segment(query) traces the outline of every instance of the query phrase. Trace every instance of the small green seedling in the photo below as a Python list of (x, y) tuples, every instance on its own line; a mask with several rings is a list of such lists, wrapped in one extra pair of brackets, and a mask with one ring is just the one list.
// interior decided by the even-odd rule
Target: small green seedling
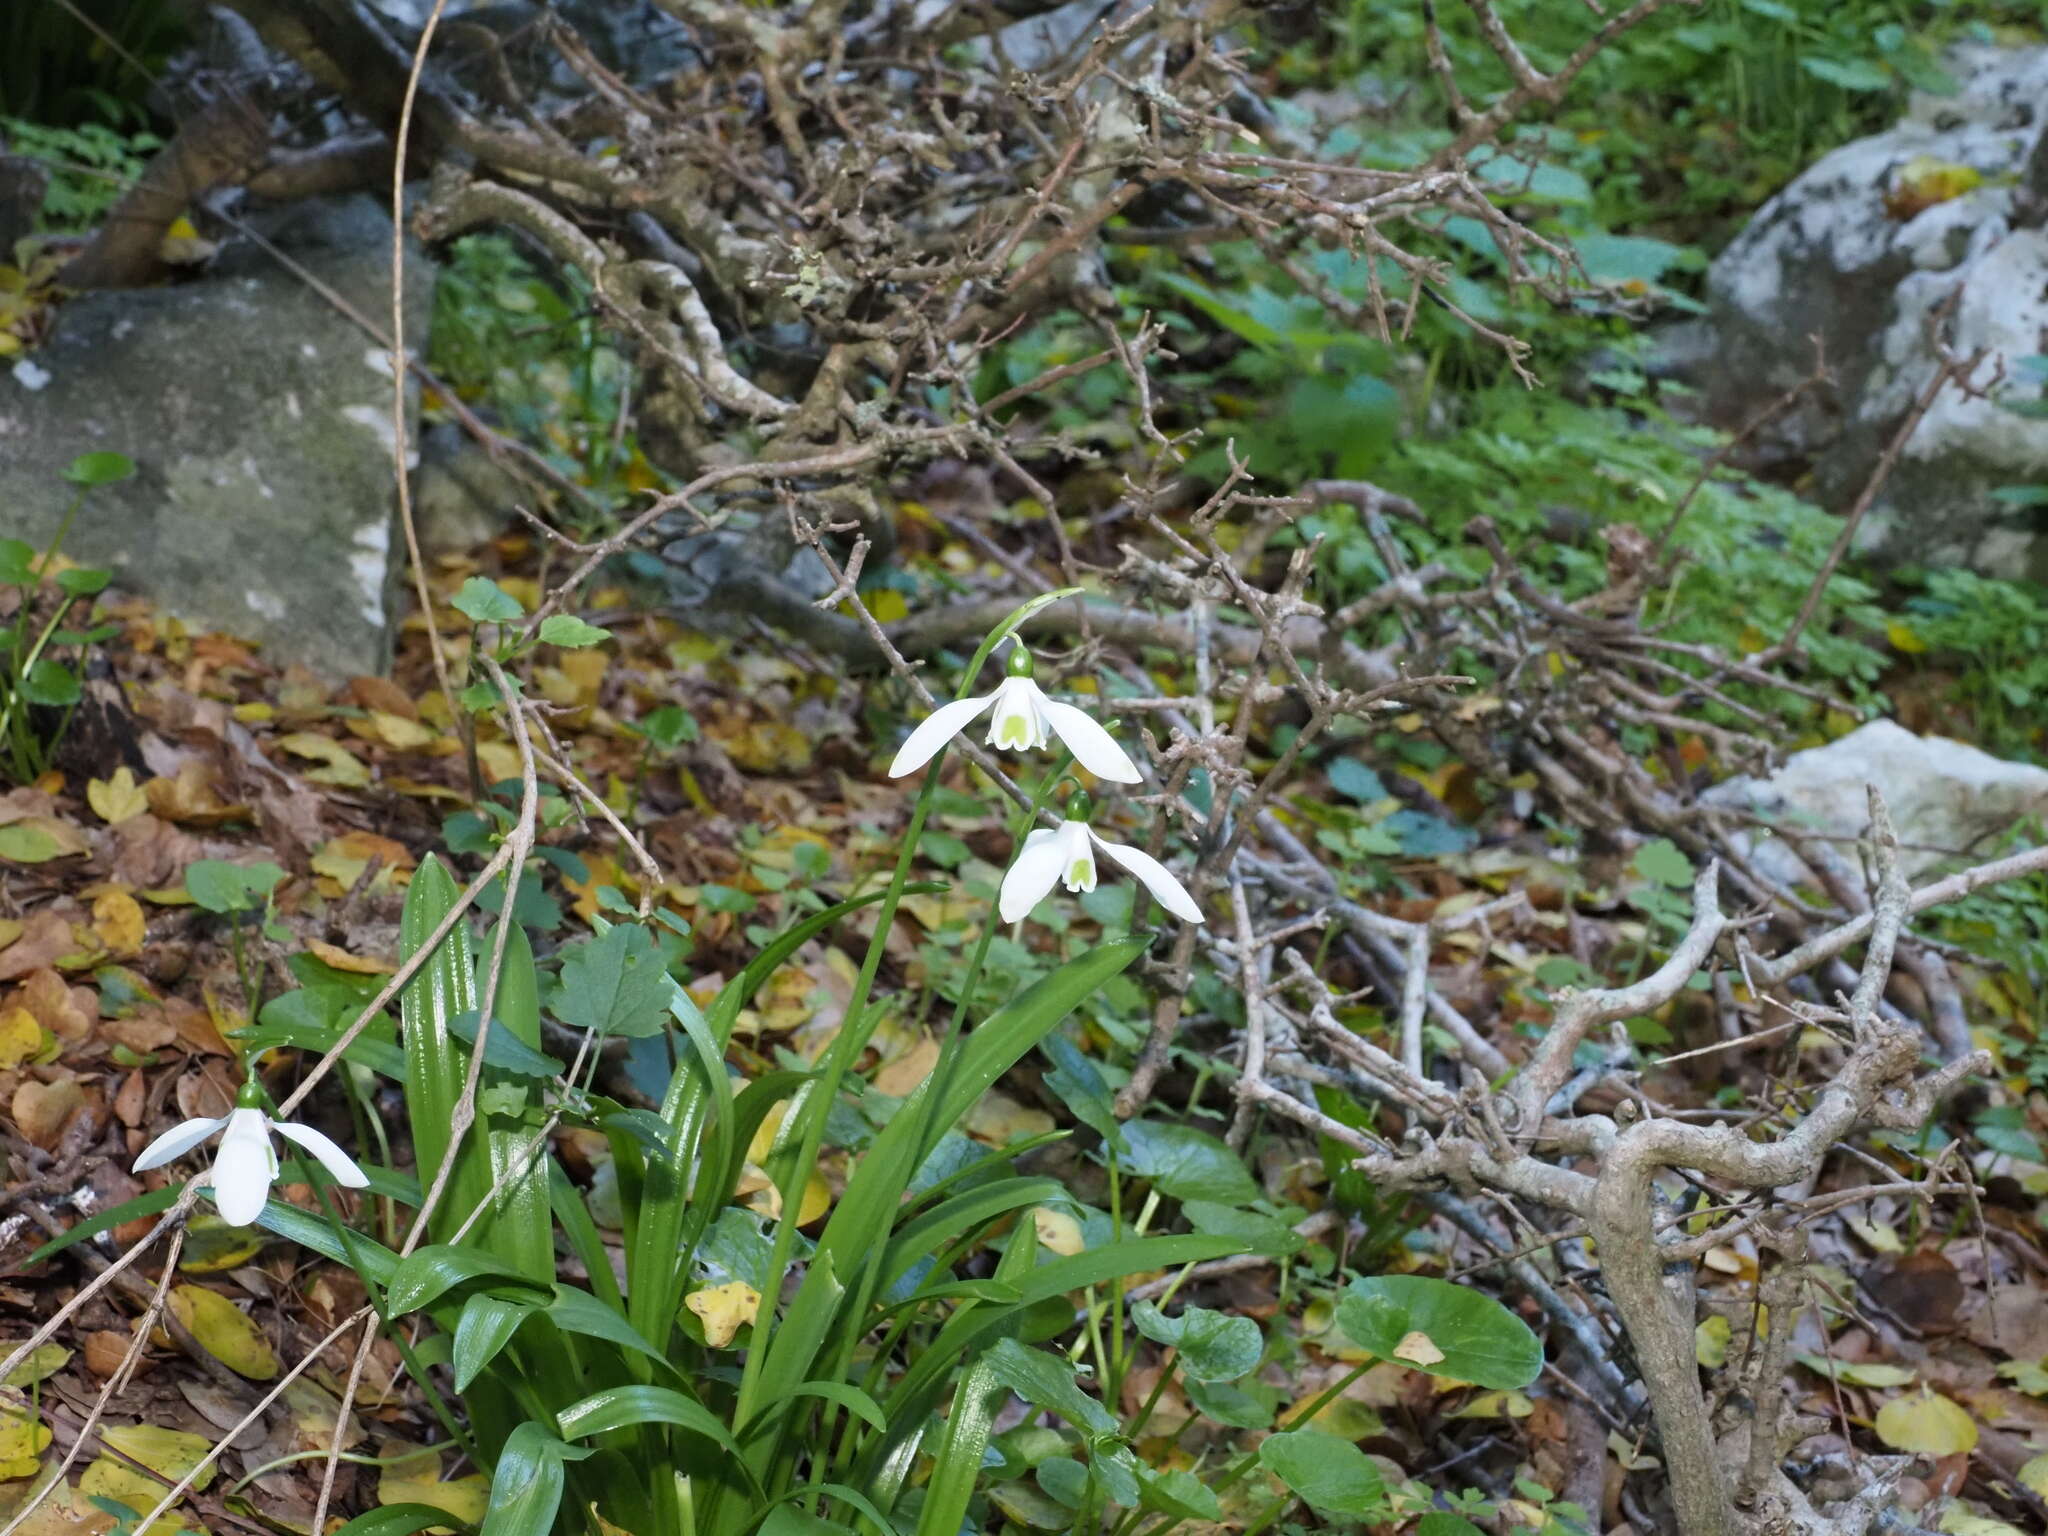
[[(97, 451), (75, 459), (64, 475), (77, 489), (50, 542), (40, 554), (27, 541), (0, 538), (0, 586), (16, 588), (19, 594), (11, 616), (0, 627), (0, 764), (16, 783), (28, 783), (48, 769), (84, 692), (76, 666), (58, 660), (53, 651), (69, 646), (80, 656), (85, 648), (119, 633), (117, 624), (77, 631), (63, 626), (75, 603), (97, 596), (110, 582), (108, 571), (79, 567), (50, 571), (89, 490), (132, 477), (135, 465), (125, 454)], [(45, 578), (55, 589), (55, 602), (38, 618)]]

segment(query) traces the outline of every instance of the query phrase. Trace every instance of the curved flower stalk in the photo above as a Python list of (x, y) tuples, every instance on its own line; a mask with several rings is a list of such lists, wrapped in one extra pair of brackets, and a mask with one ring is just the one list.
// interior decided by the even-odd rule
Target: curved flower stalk
[(1091, 803), (1086, 793), (1070, 797), (1065, 820), (1058, 829), (1037, 828), (1028, 835), (1019, 856), (1005, 876), (1000, 889), (999, 910), (1005, 923), (1023, 919), (1062, 879), (1068, 892), (1089, 892), (1097, 885), (1097, 851), (1129, 872), (1174, 916), (1199, 925), (1205, 921), (1202, 911), (1181, 883), (1161, 862), (1137, 848), (1104, 839), (1089, 826)]
[(1041, 750), (1056, 736), (1080, 764), (1101, 779), (1131, 785), (1142, 781), (1138, 768), (1105, 729), (1082, 709), (1049, 698), (1033, 679), (1034, 663), (1029, 651), (1019, 641), (1008, 654), (1005, 680), (990, 694), (945, 703), (918, 725), (899, 751), (888, 770), (891, 777), (900, 777), (918, 770), (983, 713), (993, 711), (985, 744), (1008, 750)]
[(132, 1171), (140, 1172), (159, 1167), (189, 1152), (217, 1132), (223, 1132), (211, 1173), (214, 1200), (222, 1218), (235, 1227), (250, 1225), (262, 1211), (280, 1167), (269, 1137), (273, 1130), (312, 1154), (339, 1185), (350, 1188), (366, 1188), (369, 1177), (331, 1138), (312, 1128), (270, 1118), (261, 1108), (262, 1091), (252, 1078), (239, 1089), (234, 1110), (218, 1119), (196, 1118), (182, 1123), (152, 1141), (136, 1160)]

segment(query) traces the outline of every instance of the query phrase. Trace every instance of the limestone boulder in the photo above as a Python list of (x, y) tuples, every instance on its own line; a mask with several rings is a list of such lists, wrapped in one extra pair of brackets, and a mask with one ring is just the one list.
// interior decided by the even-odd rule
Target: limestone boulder
[(1711, 318), (1673, 344), (1673, 368), (1699, 385), (1708, 417), (1732, 428), (1812, 370), (1812, 336), (1822, 340), (1835, 388), (1810, 397), (1767, 435), (1765, 456), (1812, 466), (1812, 494), (1825, 505), (1847, 509), (1938, 363), (1930, 322), (1944, 305), (1954, 304), (1939, 337), (1956, 354), (1987, 353), (1977, 382), (2003, 377), (1985, 397), (1945, 389), (1915, 433), (1858, 538), (1863, 549), (1881, 559), (1971, 566), (1988, 575), (2048, 577), (2048, 538), (2034, 526), (2040, 515), (2007, 488), (2048, 482), (2048, 416), (2041, 413), (2048, 349), (2048, 185), (2034, 185), (2048, 174), (2048, 48), (1970, 46), (1950, 59), (1954, 95), (1917, 94), (1897, 126), (1826, 155), (1771, 200), (1714, 262), (1709, 278)]
[[(116, 583), (190, 623), (258, 641), (267, 657), (336, 678), (383, 669), (392, 650), (394, 596), (404, 563), (396, 521), (390, 360), (373, 338), (304, 279), (249, 240), (230, 244), (198, 280), (150, 289), (84, 294), (64, 305), (54, 339), (0, 378), (0, 530), (39, 544), (53, 533), (68, 504), (63, 469), (82, 453), (115, 449), (136, 461), (135, 477), (92, 494), (65, 541), (68, 554), (113, 570)], [(386, 212), (368, 196), (293, 205), (266, 221), (267, 237), (298, 266), (361, 315), (388, 326), (392, 229)], [(412, 351), (425, 347), (434, 269), (415, 249), (407, 259), (407, 331)]]

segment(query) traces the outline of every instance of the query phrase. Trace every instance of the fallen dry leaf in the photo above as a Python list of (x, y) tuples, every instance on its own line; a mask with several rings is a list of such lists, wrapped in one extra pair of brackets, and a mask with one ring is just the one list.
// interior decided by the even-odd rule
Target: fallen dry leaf
[(353, 974), (376, 975), (393, 974), (397, 968), (395, 962), (373, 957), (358, 956), (331, 944), (317, 939), (308, 939), (305, 944), (309, 952), (335, 970)]
[(86, 1096), (83, 1088), (75, 1078), (67, 1074), (48, 1084), (33, 1078), (24, 1081), (16, 1088), (11, 1107), (12, 1116), (22, 1135), (46, 1152), (55, 1149), (70, 1118), (85, 1106)]
[(702, 1321), (706, 1343), (714, 1348), (725, 1348), (731, 1343), (739, 1328), (753, 1322), (758, 1312), (761, 1294), (743, 1281), (732, 1281), (721, 1285), (698, 1290), (686, 1297), (685, 1306)]
[(269, 1341), (257, 1324), (223, 1295), (204, 1286), (182, 1284), (172, 1289), (168, 1301), (171, 1312), (208, 1353), (239, 1375), (252, 1380), (270, 1380), (279, 1373), (279, 1361)]
[(20, 933), (13, 942), (0, 951), (0, 981), (13, 980), (50, 965), (58, 958), (76, 949), (70, 923), (51, 908), (43, 908), (23, 919)]
[(116, 825), (147, 812), (149, 803), (146, 793), (130, 768), (124, 765), (116, 770), (110, 779), (90, 779), (86, 791), (88, 806), (108, 824)]
[(39, 1054), (46, 1036), (42, 1027), (27, 1009), (16, 1006), (0, 1011), (0, 1070), (11, 1069)]
[(29, 973), (16, 996), (17, 1002), (32, 1013), (41, 1025), (59, 1039), (69, 1043), (81, 1042), (92, 1033), (98, 1020), (98, 994), (92, 987), (69, 984), (55, 969), (43, 967)]
[(118, 958), (140, 953), (145, 938), (146, 924), (141, 908), (132, 895), (118, 890), (105, 892), (95, 900), (93, 907), (93, 927), (110, 953)]

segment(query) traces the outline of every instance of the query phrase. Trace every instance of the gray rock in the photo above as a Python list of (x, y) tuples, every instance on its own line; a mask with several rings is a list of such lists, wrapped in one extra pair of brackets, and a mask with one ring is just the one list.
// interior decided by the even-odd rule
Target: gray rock
[(1768, 781), (1744, 777), (1721, 782), (1700, 797), (1703, 804), (1743, 812), (1770, 825), (1736, 833), (1730, 841), (1768, 878), (1787, 886), (1820, 886), (1822, 868), (1854, 889), (1865, 885), (1855, 841), (1869, 832), (1867, 786), (1874, 784), (1884, 797), (1901, 841), (1901, 868), (1913, 878), (1954, 857), (1983, 856), (1984, 846), (2029, 816), (2048, 812), (2048, 769), (2002, 760), (1966, 744), (1938, 736), (1920, 737), (1888, 720), (1879, 719), (1825, 746), (1794, 753)]
[[(1961, 88), (1953, 97), (1917, 94), (1897, 127), (1829, 153), (1769, 202), (1711, 267), (1711, 345), (1689, 328), (1668, 364), (1701, 385), (1709, 418), (1732, 427), (1812, 369), (1811, 334), (1821, 336), (1837, 387), (1830, 399), (1810, 398), (1780, 423), (1766, 451), (1813, 463), (1816, 499), (1842, 509), (1853, 500), (1937, 362), (1927, 323), (1935, 308), (1957, 296), (1946, 342), (1958, 355), (1986, 349), (1980, 384), (2002, 363), (2005, 381), (1993, 398), (1972, 398), (1950, 385), (1921, 424), (1858, 537), (1863, 550), (1879, 558), (1971, 566), (1990, 575), (2048, 577), (2048, 547), (2024, 512), (1991, 496), (1998, 487), (2048, 478), (2048, 420), (2017, 415), (2005, 405), (2041, 398), (2041, 380), (2014, 365), (2048, 350), (2048, 231), (2022, 226), (2023, 171), (2048, 118), (2048, 48), (2003, 49), (1964, 47), (1949, 62)], [(1970, 167), (1981, 178), (1975, 188), (1917, 211), (1885, 206), (1917, 162)]]
[[(63, 468), (85, 451), (116, 450), (135, 459), (136, 477), (91, 494), (65, 545), (76, 558), (113, 569), (116, 583), (193, 624), (262, 642), (265, 656), (334, 677), (380, 671), (391, 658), (393, 596), (404, 558), (396, 527), (388, 357), (371, 337), (250, 241), (231, 243), (203, 279), (170, 287), (83, 295), (64, 306), (54, 339), (0, 386), (0, 517), (6, 533), (39, 542), (51, 535), (67, 502)], [(376, 201), (366, 196), (295, 204), (267, 221), (265, 233), (293, 259), (367, 318), (388, 323), (391, 225)], [(434, 270), (422, 252), (407, 256), (407, 333), (415, 352), (425, 345)]]

